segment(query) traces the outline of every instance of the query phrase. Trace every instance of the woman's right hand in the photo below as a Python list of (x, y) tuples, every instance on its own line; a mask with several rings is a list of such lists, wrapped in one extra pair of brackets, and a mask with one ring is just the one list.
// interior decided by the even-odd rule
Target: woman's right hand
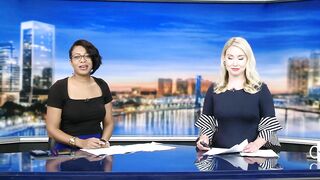
[[(197, 147), (199, 150), (206, 151), (210, 150), (209, 143), (209, 139), (207, 135), (201, 135), (199, 138), (198, 142), (197, 140)], [(206, 146), (207, 145), (209, 146)]]
[(77, 139), (76, 141), (76, 145), (81, 148), (92, 149), (99, 148), (103, 148), (105, 147), (105, 143), (99, 139), (97, 138), (90, 138), (86, 139)]

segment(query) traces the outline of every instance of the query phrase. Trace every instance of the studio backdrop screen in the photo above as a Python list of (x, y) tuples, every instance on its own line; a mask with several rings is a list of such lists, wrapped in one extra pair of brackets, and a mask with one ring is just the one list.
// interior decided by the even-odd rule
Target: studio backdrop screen
[(99, 50), (103, 58), (102, 65), (94, 75), (105, 80), (109, 84), (113, 97), (113, 114), (115, 123), (114, 136), (197, 136), (199, 132), (194, 126), (200, 112), (207, 88), (219, 78), (220, 55), (225, 42), (231, 37), (238, 36), (246, 38), (252, 46), (257, 63), (257, 68), (262, 80), (267, 84), (273, 95), (277, 117), (284, 129), (279, 132), (280, 137), (299, 138), (320, 138), (320, 132), (320, 13), (319, 2), (315, 0), (278, 2), (274, 3), (230, 3), (216, 2), (198, 3), (194, 1), (178, 2), (133, 2), (38, 0), (9, 0), (0, 2), (0, 137), (25, 136), (48, 136), (44, 124), (48, 90), (53, 83), (60, 79), (72, 76), (73, 72), (68, 55), (69, 48), (75, 40), (85, 39), (93, 43)]

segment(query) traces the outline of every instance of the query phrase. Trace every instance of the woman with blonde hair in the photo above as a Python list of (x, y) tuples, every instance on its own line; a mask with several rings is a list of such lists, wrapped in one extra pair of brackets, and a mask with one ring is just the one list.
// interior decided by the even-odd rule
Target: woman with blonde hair
[(226, 43), (222, 51), (221, 58), (221, 78), (216, 86), (211, 86), (208, 90), (206, 94), (202, 113), (195, 125), (200, 129), (200, 135), (197, 141), (197, 148), (201, 150), (209, 150), (209, 147), (214, 147), (229, 148), (247, 139), (249, 143), (243, 150), (245, 152), (254, 152), (261, 148), (271, 148), (275, 150), (280, 150), (280, 145), (276, 133), (281, 127), (275, 116), (275, 113), (272, 96), (266, 84), (262, 83), (256, 70), (256, 61), (252, 50), (248, 42), (243, 37), (232, 37)]

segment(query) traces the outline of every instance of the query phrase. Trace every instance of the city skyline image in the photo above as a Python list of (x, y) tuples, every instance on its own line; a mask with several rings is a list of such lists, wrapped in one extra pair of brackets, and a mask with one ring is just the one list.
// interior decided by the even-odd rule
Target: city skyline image
[(286, 3), (225, 4), (221, 3), (147, 3), (131, 2), (63, 1), (58, 0), (48, 1), (38, 1), (34, 0), (22, 1), (13, 0), (6, 2), (0, 2), (1, 8), (1, 17), (0, 42), (12, 42), (15, 55), (21, 61), (20, 30), (22, 22), (37, 21), (55, 26), (55, 42), (52, 72), (52, 82), (72, 75), (72, 70), (68, 58), (68, 49), (76, 39), (85, 39), (91, 41), (99, 50), (103, 58), (103, 63), (101, 67), (94, 75), (107, 81), (112, 91), (129, 91), (133, 88), (139, 87), (149, 89), (158, 89), (158, 79), (171, 79), (174, 83), (201, 75), (203, 80), (208, 80), (214, 82), (218, 80), (219, 73), (220, 55), (224, 44), (231, 36), (241, 36), (247, 38), (252, 47), (257, 61), (257, 68), (262, 80), (267, 83), (273, 94), (289, 92), (288, 84), (289, 64), (289, 59), (305, 58), (311, 59), (312, 54), (318, 54), (320, 47), (319, 37), (320, 11), (317, 7), (318, 1), (301, 1)]
[(247, 39), (253, 50), (261, 80), (267, 84), (272, 94), (277, 118), (283, 127), (279, 133), (280, 137), (299, 138), (319, 138), (320, 110), (320, 18), (319, 0), (308, 0), (262, 3), (230, 3), (204, 2), (198, 3), (194, 1), (178, 2), (145, 2), (66, 0), (12, 0), (0, 2), (0, 137), (19, 136), (47, 136), (45, 123), (47, 97), (50, 86), (58, 80), (72, 76), (73, 70), (70, 64), (68, 52), (71, 45), (78, 39), (84, 39), (93, 43), (98, 49), (102, 57), (102, 64), (93, 76), (104, 79), (109, 85), (112, 95), (112, 114), (115, 122), (113, 136), (198, 136), (199, 131), (194, 125), (202, 109), (205, 93), (212, 83), (217, 83), (219, 77), (221, 52), (226, 41), (232, 37), (239, 36)]

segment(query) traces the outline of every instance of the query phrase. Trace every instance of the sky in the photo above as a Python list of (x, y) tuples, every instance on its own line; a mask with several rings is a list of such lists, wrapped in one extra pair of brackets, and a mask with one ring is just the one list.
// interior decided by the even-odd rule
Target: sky
[(256, 58), (258, 71), (263, 81), (267, 83), (273, 93), (286, 92), (287, 88), (287, 62), (290, 57), (302, 56), (309, 57), (311, 52), (315, 50), (320, 50), (320, 2), (315, 0), (280, 3), (233, 4), (229, 3), (177, 3), (117, 2), (45, 0), (9, 0), (0, 2), (0, 42), (13, 41), (16, 50), (16, 54), (19, 58), (20, 26), (21, 22), (34, 20), (54, 25), (56, 32), (56, 45), (54, 75), (54, 81), (72, 75), (72, 69), (68, 60), (68, 51), (73, 42), (78, 39), (86, 39), (92, 42), (99, 50), (103, 58), (103, 65), (94, 75), (107, 81), (112, 90), (127, 90), (133, 87), (140, 86), (150, 88), (157, 88), (157, 78), (188, 79), (200, 74), (204, 80), (218, 81), (219, 73), (220, 54), (225, 43), (230, 37), (239, 36), (246, 38), (251, 45)]

